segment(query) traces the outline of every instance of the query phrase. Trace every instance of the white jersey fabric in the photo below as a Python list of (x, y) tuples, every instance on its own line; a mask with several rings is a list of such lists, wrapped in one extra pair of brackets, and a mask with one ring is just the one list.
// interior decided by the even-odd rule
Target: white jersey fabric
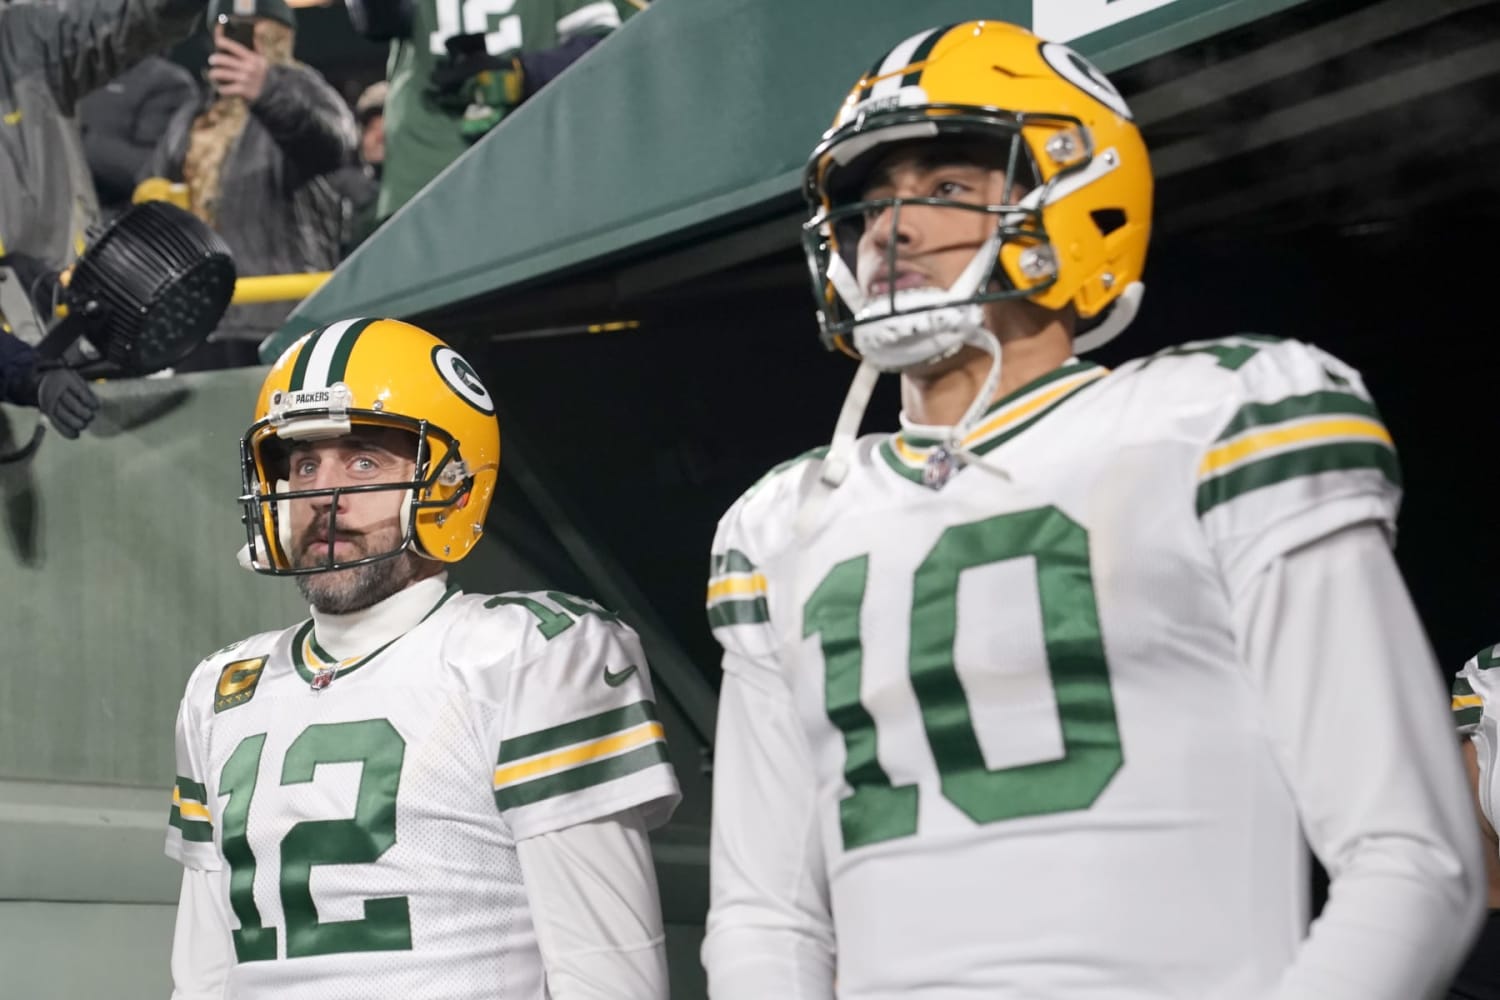
[(192, 872), (209, 873), (232, 932), (233, 960), (224, 986), (227, 997), (346, 998), (540, 998), (547, 995), (541, 947), (517, 845), (622, 813), (636, 813), (643, 829), (666, 821), (678, 797), (643, 653), (633, 632), (606, 610), (561, 592), (469, 596), (423, 583), (398, 596), (401, 601), (427, 597), (427, 616), (372, 651), (339, 661), (349, 641), (329, 628), (336, 652), (327, 649), (313, 622), (249, 638), (203, 661), (190, 678), (176, 725), (178, 767), (166, 851)]
[(1475, 747), (1479, 770), (1478, 790), (1481, 810), (1492, 826), (1496, 825), (1495, 804), (1500, 801), (1500, 791), (1495, 788), (1500, 779), (1500, 725), (1496, 717), (1500, 710), (1500, 649), (1500, 644), (1484, 648), (1465, 663), (1454, 679), (1451, 698), (1453, 721), (1461, 737), (1471, 740)]
[[(775, 469), (725, 514), (714, 545), (708, 617), (725, 651), (715, 774), (711, 909), (703, 952), (714, 999), (875, 1000), (1236, 1000), (1273, 997), (1414, 1000), (1440, 990), (1477, 924), (1477, 842), (1433, 658), (1387, 549), (1400, 495), (1395, 452), (1356, 371), (1304, 344), (1247, 337), (1185, 345), (1112, 372), (1075, 360), (996, 403), (963, 445), (976, 458), (936, 489), (948, 464), (931, 428), (860, 439), (846, 481), (804, 515), (820, 488), (818, 453)], [(1308, 941), (1308, 868), (1301, 826), (1334, 877), (1332, 900)]]

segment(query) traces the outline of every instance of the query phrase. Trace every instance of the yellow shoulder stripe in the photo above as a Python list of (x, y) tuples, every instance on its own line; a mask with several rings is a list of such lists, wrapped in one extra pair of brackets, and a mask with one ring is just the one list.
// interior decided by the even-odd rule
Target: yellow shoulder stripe
[(722, 597), (735, 596), (741, 597), (766, 594), (766, 580), (763, 574), (755, 573), (748, 576), (736, 576), (722, 578), (710, 584), (707, 593), (707, 600), (711, 602)]
[(661, 722), (650, 721), (627, 730), (573, 747), (496, 769), (493, 781), (496, 790), (544, 773), (588, 762), (654, 741), (666, 739)]
[(1342, 416), (1267, 430), (1245, 436), (1215, 448), (1206, 454), (1199, 468), (1199, 477), (1205, 477), (1260, 453), (1288, 445), (1314, 443), (1324, 440), (1342, 440), (1352, 438), (1375, 441), (1394, 447), (1390, 434), (1379, 421), (1362, 417)]
[(195, 802), (182, 800), (178, 789), (173, 787), (172, 804), (179, 809), (181, 815), (186, 818), (211, 822), (211, 815), (206, 806)]

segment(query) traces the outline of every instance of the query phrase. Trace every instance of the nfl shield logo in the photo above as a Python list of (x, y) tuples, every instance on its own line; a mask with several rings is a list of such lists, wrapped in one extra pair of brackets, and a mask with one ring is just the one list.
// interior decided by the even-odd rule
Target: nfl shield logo
[(319, 671), (315, 674), (310, 683), (312, 691), (320, 691), (328, 687), (334, 678), (335, 674), (335, 668), (330, 668)]
[(959, 460), (945, 447), (940, 445), (933, 448), (927, 457), (923, 470), (922, 477), (923, 484), (934, 490), (941, 489), (960, 468)]

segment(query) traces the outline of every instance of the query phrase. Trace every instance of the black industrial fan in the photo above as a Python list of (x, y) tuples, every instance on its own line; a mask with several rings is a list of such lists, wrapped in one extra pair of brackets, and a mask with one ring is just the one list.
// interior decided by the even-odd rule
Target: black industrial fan
[[(223, 316), (234, 291), (236, 275), (231, 253), (220, 237), (193, 214), (165, 202), (152, 201), (132, 206), (94, 240), (73, 267), (71, 277), (60, 296), (65, 315), (50, 326), (36, 347), (44, 367), (72, 367), (86, 378), (144, 376), (175, 364), (201, 344)], [(30, 442), (19, 451), (0, 457), (0, 462), (26, 458), (38, 448), (45, 425), (39, 424)], [(84, 340), (98, 356), (91, 357), (77, 345)]]

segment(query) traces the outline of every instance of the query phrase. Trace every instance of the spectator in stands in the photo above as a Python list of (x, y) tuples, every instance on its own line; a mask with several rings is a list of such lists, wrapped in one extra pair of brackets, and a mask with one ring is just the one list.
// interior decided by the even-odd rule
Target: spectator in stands
[[(0, 260), (15, 273), (54, 274), (71, 265), (83, 248), (87, 231), (101, 219), (74, 115), (79, 99), (153, 52), (163, 50), (187, 35), (204, 8), (203, 0), (91, 0), (72, 4), (0, 4)], [(83, 379), (67, 369), (39, 370), (33, 349), (11, 334), (0, 315), (0, 399), (38, 407), (65, 436), (75, 436), (91, 418), (99, 403)]]
[[(337, 265), (343, 202), (328, 176), (354, 160), (356, 135), (353, 117), (342, 97), (314, 70), (293, 60), (294, 18), (285, 0), (253, 0), (253, 46), (241, 45), (228, 36), (217, 15), (230, 13), (228, 0), (210, 0), (209, 19), (216, 46), (207, 71), (212, 88), (203, 101), (181, 109), (168, 126), (142, 176), (183, 182), (188, 187), (189, 209), (216, 229), (230, 246), (240, 276), (322, 271)], [(257, 364), (257, 343), (278, 327), (296, 303), (277, 302), (232, 306), (210, 341), (177, 367), (178, 371)]]
[(385, 153), (384, 126), (384, 103), (389, 85), (383, 80), (370, 85), (359, 96), (355, 104), (355, 117), (360, 130), (359, 149), (359, 163), (341, 169), (331, 176), (344, 201), (344, 227), (341, 242), (341, 258), (346, 256), (378, 226), (375, 211)]
[(129, 207), (136, 181), (176, 110), (197, 98), (195, 78), (182, 66), (159, 56), (151, 56), (84, 99), (78, 107), (86, 159), (92, 174), (105, 220), (110, 221)]
[[(460, 19), (460, 5), (449, 0), (347, 0), (354, 23), (367, 37), (392, 41), (386, 121), (387, 152), (376, 216), (383, 221), (467, 149), (470, 142), (558, 75), (620, 24), (620, 12), (613, 0), (521, 0), (494, 12), (479, 11), (482, 23)], [(410, 23), (404, 23), (400, 13), (410, 3)]]

